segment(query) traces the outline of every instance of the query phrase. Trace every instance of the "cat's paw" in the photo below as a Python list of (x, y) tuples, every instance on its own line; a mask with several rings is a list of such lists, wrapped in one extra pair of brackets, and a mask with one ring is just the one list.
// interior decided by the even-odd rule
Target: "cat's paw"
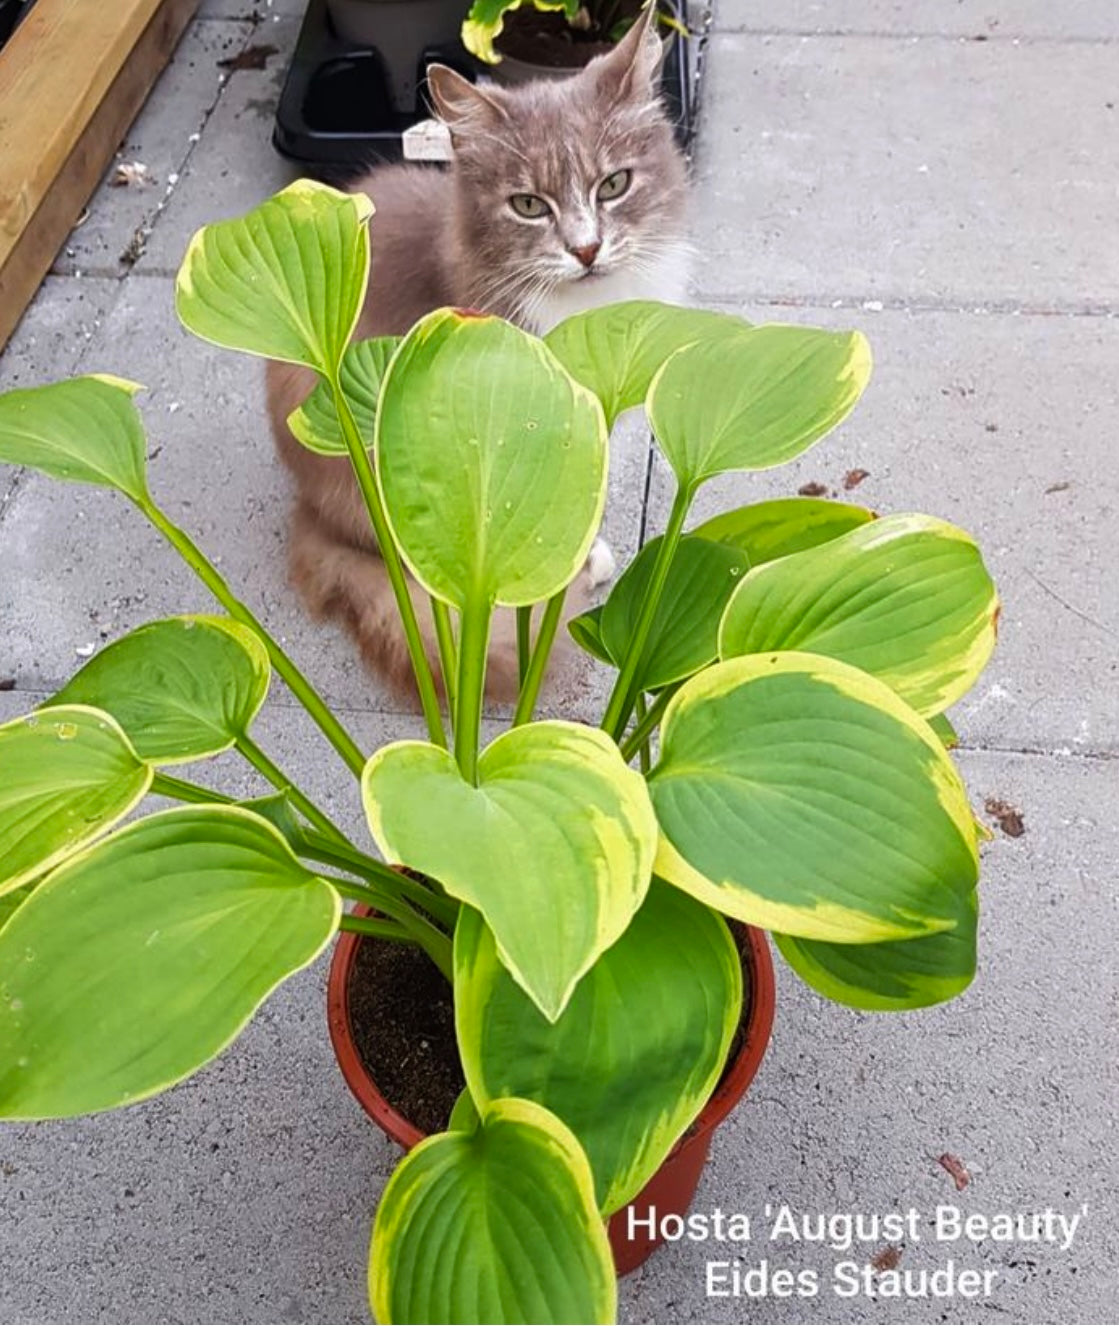
[(616, 559), (610, 547), (601, 537), (597, 537), (591, 547), (586, 563), (590, 587), (595, 588), (608, 582), (614, 578), (617, 568)]

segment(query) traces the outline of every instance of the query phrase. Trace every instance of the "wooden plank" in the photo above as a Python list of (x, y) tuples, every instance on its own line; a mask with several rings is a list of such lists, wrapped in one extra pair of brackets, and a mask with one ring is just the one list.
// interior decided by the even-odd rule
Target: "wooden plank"
[(6, 342), (70, 232), (197, 7), (200, 0), (38, 0), (0, 55), (0, 350)]

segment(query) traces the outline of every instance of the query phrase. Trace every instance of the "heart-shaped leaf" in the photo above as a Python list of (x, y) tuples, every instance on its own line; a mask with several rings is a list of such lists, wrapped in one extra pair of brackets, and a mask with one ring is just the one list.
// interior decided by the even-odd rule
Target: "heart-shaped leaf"
[(551, 721), (520, 726), (503, 734), (483, 752), (478, 762), (478, 787), (464, 780), (448, 751), (414, 740), (387, 746), (370, 758), (363, 776), (363, 799), (373, 836), (385, 857), (438, 879), (450, 894), (481, 911), (495, 935), (502, 962), (550, 1020), (558, 1018), (583, 974), (622, 934), (647, 893), (656, 841), (656, 824), (642, 777), (627, 767), (617, 748), (602, 731), (567, 722)]
[(750, 324), (737, 316), (648, 301), (625, 301), (585, 311), (566, 319), (545, 336), (545, 342), (573, 377), (600, 397), (609, 427), (623, 410), (643, 404), (653, 377), (668, 357), (683, 346), (746, 330)]
[(91, 375), (36, 388), (13, 390), (0, 396), (0, 461), (31, 468), (56, 478), (114, 488), (141, 504), (148, 499), (146, 476), (146, 443), (142, 421), (131, 397), (142, 388), (136, 384), (104, 375)]
[(145, 796), (153, 777), (151, 768), (139, 758), (118, 724), (107, 713), (81, 706), (61, 706), (0, 724), (0, 895), (39, 876), (124, 817)]
[(998, 598), (977, 546), (961, 529), (925, 515), (895, 515), (861, 526), (831, 542), (755, 568), (741, 582), (727, 606), (719, 633), (719, 651), (722, 658), (775, 650), (797, 650), (838, 658), (882, 679), (922, 715), (934, 714), (952, 704), (972, 686), (994, 650)]
[(971, 812), (961, 779), (933, 731), (883, 683), (848, 665), (821, 656), (780, 653), (749, 656), (714, 665), (684, 685), (669, 704), (661, 728), (660, 762), (649, 776), (649, 787), (662, 832), (657, 872), (710, 906), (755, 925), (811, 939), (850, 943), (909, 938), (956, 927), (960, 901), (977, 883), (978, 861)]
[(579, 984), (559, 1021), (550, 1024), (507, 973), (498, 958), (492, 934), (474, 909), (463, 909), (455, 934), (455, 1009), (459, 1048), (472, 1098), (482, 1106), (505, 1096), (519, 1096), (542, 1103), (572, 1129), (592, 1163), (599, 1209), (608, 1214), (622, 1206), (640, 1191), (708, 1099), (718, 1080), (740, 1018), (743, 978), (736, 946), (722, 918), (681, 891), (654, 879), (646, 900), (621, 938), (601, 956)]
[(241, 217), (204, 226), (193, 236), (176, 281), (176, 308), (183, 325), (202, 339), (232, 349), (308, 366), (328, 377), (336, 371), (354, 329), (365, 294), (369, 262), (367, 222), (374, 208), (365, 195), (345, 193), (303, 178)]
[[(633, 683), (640, 691), (653, 691), (691, 675), (717, 658), (719, 624), (725, 607), (748, 564), (738, 550), (689, 535), (677, 544)], [(616, 583), (602, 609), (601, 641), (616, 666), (620, 666), (631, 641), (662, 541), (659, 537), (648, 542)]]
[(830, 332), (806, 327), (771, 324), (694, 343), (676, 352), (657, 373), (649, 390), (648, 409), (653, 431), (682, 488), (692, 488), (725, 471), (766, 469), (784, 463), (805, 451), (845, 417), (857, 401), (869, 378), (871, 361), (868, 343), (859, 332)]
[(718, 515), (697, 527), (691, 534), (737, 548), (746, 554), (751, 567), (826, 543), (874, 519), (875, 513), (866, 508), (834, 501), (800, 497), (793, 497), (750, 504)]
[(925, 1007), (956, 998), (972, 981), (976, 967), (978, 900), (975, 890), (960, 900), (959, 917), (956, 929), (908, 940), (869, 944), (835, 944), (778, 934), (773, 937), (787, 962), (807, 984), (831, 999), (856, 1008), (877, 1011), (900, 1011)]
[(265, 997), (283, 980), (312, 961), (335, 933), (342, 910), (337, 892), (299, 863), (277, 832), (258, 817), (231, 807), (190, 807), (164, 812), (130, 825), (69, 860), (40, 885), (0, 932), (0, 1118), (60, 1118), (117, 1107), (158, 1093), (197, 1070), (230, 1043)]
[(229, 619), (213, 616), (182, 616), (149, 623), (103, 649), (56, 694), (48, 704), (83, 704), (107, 711), (122, 728), (141, 758), (156, 764), (177, 764), (228, 750), (247, 730), (266, 696), (270, 674), (267, 651), (253, 631)]
[[(360, 435), (372, 448), (377, 404), (382, 381), (389, 362), (402, 337), (381, 337), (358, 341), (348, 346), (343, 357), (340, 374), (341, 388), (353, 414)], [(332, 391), (327, 383), (320, 382), (300, 407), (288, 416), (287, 423), (294, 437), (311, 450), (324, 454), (349, 454), (335, 408)]]
[(378, 1205), (370, 1252), (369, 1293), (374, 1316), (379, 1323), (609, 1323), (615, 1319), (616, 1283), (610, 1247), (594, 1201), (593, 1181), (587, 1159), (569, 1130), (544, 1108), (530, 1101), (507, 1099), (490, 1104), (473, 1131), (453, 1131), (430, 1137), (413, 1149), (396, 1170)]
[(441, 309), (425, 318), (409, 333), (385, 375), (376, 427), (376, 463), (389, 519), (402, 552), (418, 580), (435, 596), (458, 607), (483, 601), (521, 607), (551, 597), (572, 580), (587, 557), (602, 513), (606, 484), (607, 432), (598, 399), (572, 379), (540, 340), (497, 318)]

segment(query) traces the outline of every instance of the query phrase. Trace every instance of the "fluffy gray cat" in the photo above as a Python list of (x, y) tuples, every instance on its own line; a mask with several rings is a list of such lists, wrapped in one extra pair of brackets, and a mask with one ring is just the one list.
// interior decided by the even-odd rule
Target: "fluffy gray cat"
[[(505, 88), (477, 87), (442, 65), (429, 68), (429, 85), (438, 115), (451, 131), (454, 161), (448, 171), (408, 165), (378, 167), (352, 186), (372, 198), (370, 287), (356, 333), (359, 338), (402, 333), (426, 313), (443, 306), (468, 307), (500, 315), (538, 334), (575, 312), (623, 299), (681, 300), (686, 279), (685, 166), (657, 93), (662, 49), (647, 12), (617, 46), (572, 77)], [(278, 452), (295, 477), (297, 492), (290, 547), (292, 580), (313, 616), (338, 616), (349, 626), (368, 665), (397, 691), (412, 691), (411, 669), (392, 591), (348, 459), (318, 456), (293, 440), (285, 421), (316, 383), (312, 372), (296, 365), (268, 364), (268, 403)], [(516, 692), (515, 634), (507, 615), (495, 621), (486, 686), (491, 698), (506, 699)], [(613, 571), (608, 549), (600, 548), (568, 598), (578, 611), (589, 589)], [(433, 667), (438, 657), (428, 605), (418, 586), (411, 586)]]

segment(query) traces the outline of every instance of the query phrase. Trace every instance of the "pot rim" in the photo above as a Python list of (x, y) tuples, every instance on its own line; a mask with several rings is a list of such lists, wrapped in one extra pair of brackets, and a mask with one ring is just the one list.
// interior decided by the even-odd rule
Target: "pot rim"
[[(740, 922), (728, 921), (734, 933), (743, 934), (746, 942), (739, 950), (747, 965), (751, 1001), (742, 1045), (714, 1093), (665, 1159), (665, 1163), (682, 1148), (710, 1135), (744, 1096), (761, 1063), (770, 1039), (775, 1007), (775, 981), (772, 957), (765, 932)], [(331, 961), (327, 989), (327, 1009), (329, 1033), (342, 1074), (355, 1099), (388, 1136), (408, 1151), (428, 1136), (402, 1114), (384, 1097), (361, 1058), (351, 1032), (348, 988), (350, 973), (362, 935), (355, 932), (340, 932)], [(371, 909), (360, 905), (354, 914), (368, 914)]]

